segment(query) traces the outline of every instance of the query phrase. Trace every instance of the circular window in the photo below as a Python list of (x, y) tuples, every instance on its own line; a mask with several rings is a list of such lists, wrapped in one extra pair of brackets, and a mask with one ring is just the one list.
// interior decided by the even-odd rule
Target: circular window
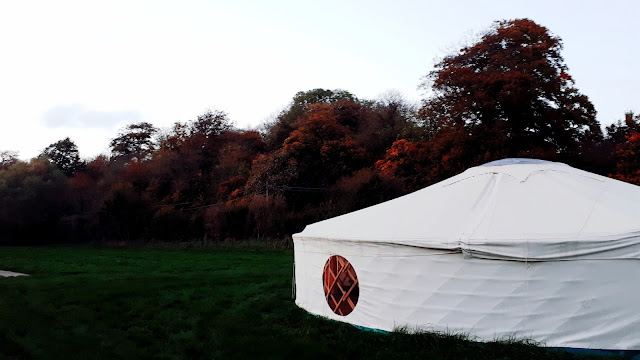
[(335, 255), (329, 258), (324, 266), (323, 275), (323, 284), (326, 301), (333, 312), (341, 316), (345, 316), (351, 313), (357, 304), (359, 295), (359, 287), (357, 275), (352, 265), (343, 256)]

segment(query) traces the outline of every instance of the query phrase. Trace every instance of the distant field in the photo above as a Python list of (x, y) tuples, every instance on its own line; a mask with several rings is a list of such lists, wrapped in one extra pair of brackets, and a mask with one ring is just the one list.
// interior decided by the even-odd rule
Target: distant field
[(352, 326), (315, 317), (298, 308), (291, 299), (291, 286), (293, 253), (289, 250), (205, 249), (194, 250), (176, 249), (62, 247), (40, 248), (0, 248), (0, 269), (28, 273), (30, 277), (0, 278), (0, 359), (218, 359), (241, 358), (306, 359), (405, 359), (409, 358), (438, 359), (566, 359), (579, 358), (564, 352), (553, 352), (520, 343), (477, 343), (454, 337), (429, 334), (411, 335), (398, 333), (384, 334), (358, 330)]

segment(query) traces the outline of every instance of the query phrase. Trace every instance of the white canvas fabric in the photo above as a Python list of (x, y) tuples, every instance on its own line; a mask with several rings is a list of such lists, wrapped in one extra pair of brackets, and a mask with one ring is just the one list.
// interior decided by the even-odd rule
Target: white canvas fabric
[[(297, 304), (312, 313), (374, 329), (389, 330), (399, 326), (419, 327), (439, 331), (460, 331), (487, 341), (506, 336), (515, 336), (544, 342), (546, 346), (631, 350), (640, 350), (640, 314), (636, 303), (640, 296), (640, 187), (573, 168), (564, 164), (530, 159), (505, 159), (469, 169), (461, 174), (411, 194), (368, 208), (307, 226), (304, 231), (293, 236), (295, 249)], [(357, 274), (360, 288), (358, 303), (348, 316), (333, 314), (325, 299), (322, 276), (325, 263), (330, 255), (341, 255), (350, 262)]]

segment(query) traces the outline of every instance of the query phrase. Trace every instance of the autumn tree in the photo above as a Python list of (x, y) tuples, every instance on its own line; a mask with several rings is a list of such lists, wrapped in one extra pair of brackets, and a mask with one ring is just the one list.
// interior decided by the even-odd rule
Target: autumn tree
[(624, 136), (624, 139), (617, 139), (618, 142), (615, 148), (616, 172), (613, 177), (620, 180), (640, 185), (640, 115), (634, 116), (631, 112), (626, 114), (624, 125), (618, 124), (618, 126), (613, 125), (607, 128), (610, 132), (610, 136)]
[(207, 110), (195, 120), (184, 123), (176, 122), (172, 129), (160, 135), (159, 147), (160, 151), (153, 155), (167, 158), (176, 155), (182, 165), (178, 164), (181, 172), (193, 176), (195, 172), (199, 172), (201, 176), (209, 176), (217, 162), (219, 153), (224, 146), (232, 140), (225, 137), (229, 136), (233, 137), (239, 131), (233, 130), (233, 124), (225, 112), (214, 110)]
[(286, 205), (285, 198), (281, 195), (268, 196), (264, 195), (256, 194), (249, 199), (248, 208), (253, 220), (255, 231), (254, 230), (255, 235), (258, 239), (262, 237), (270, 231), (273, 233), (278, 230), (282, 222), (277, 222), (282, 218), (283, 213), (286, 209)]
[(409, 141), (402, 139), (394, 142), (383, 158), (374, 163), (376, 168), (385, 178), (396, 178), (404, 183), (406, 191), (411, 191), (419, 189), (449, 177), (467, 168), (469, 163), (473, 162), (474, 151), (468, 148), (469, 135), (464, 128), (453, 128), (439, 132), (438, 136), (428, 141)]
[(620, 120), (606, 127), (604, 135), (602, 139), (591, 139), (581, 144), (582, 152), (580, 159), (572, 164), (574, 166), (584, 170), (606, 176), (617, 173), (617, 157), (616, 152), (619, 147), (627, 141), (627, 137), (634, 131), (640, 131), (640, 126), (637, 122), (638, 118), (637, 115), (634, 122), (634, 113), (628, 112), (623, 120)]
[(370, 206), (386, 201), (407, 193), (405, 188), (400, 180), (394, 176), (385, 176), (372, 167), (361, 169), (350, 176), (344, 177), (337, 182), (335, 186), (336, 191), (333, 199), (335, 215), (339, 215), (364, 208)]
[(338, 122), (339, 117), (333, 106), (325, 103), (316, 103), (309, 106), (304, 115), (291, 125), (292, 129), (281, 148), (268, 154), (257, 157), (254, 162), (249, 185), (254, 191), (265, 192), (269, 189), (286, 186), (327, 188), (340, 178), (349, 175), (363, 166), (366, 156), (365, 151), (355, 139), (350, 129)]
[(221, 148), (218, 154), (218, 163), (215, 169), (217, 175), (219, 179), (227, 179), (234, 176), (247, 177), (250, 172), (253, 160), (260, 154), (264, 152), (265, 144), (259, 133), (255, 131), (230, 131), (225, 134), (224, 144)]
[(424, 140), (423, 130), (417, 126), (417, 105), (407, 101), (398, 91), (387, 91), (381, 95), (378, 99), (367, 104), (366, 109), (366, 113), (360, 121), (355, 137), (375, 159), (380, 159), (395, 141), (403, 139), (411, 141), (417, 141)]
[(280, 190), (295, 182), (298, 177), (298, 162), (280, 149), (269, 154), (261, 154), (253, 161), (250, 175), (246, 185), (247, 191), (251, 193), (266, 194), (272, 193), (276, 190)]
[(116, 184), (107, 196), (102, 207), (97, 215), (97, 219), (100, 233), (104, 240), (117, 240), (121, 241), (130, 240), (139, 240), (148, 236), (149, 228), (152, 218), (154, 209), (147, 194), (136, 190), (131, 184), (125, 182)]
[(18, 152), (6, 150), (1, 150), (0, 153), (0, 170), (5, 169), (14, 164), (18, 162)]
[[(432, 96), (424, 100), (420, 115), (424, 126), (432, 131), (432, 138), (453, 129), (461, 135), (460, 141), (470, 153), (461, 166), (466, 167), (494, 159), (508, 157), (531, 157), (566, 160), (577, 156), (581, 150), (581, 144), (591, 138), (601, 137), (601, 130), (595, 118), (596, 111), (588, 98), (577, 90), (561, 55), (562, 43), (560, 38), (552, 34), (545, 28), (528, 19), (498, 21), (484, 34), (479, 42), (461, 49), (458, 53), (445, 57), (427, 77), (422, 85), (423, 89), (432, 90)], [(443, 159), (447, 154), (444, 148)]]
[(207, 138), (220, 135), (224, 132), (232, 129), (232, 125), (226, 113), (222, 111), (209, 109), (203, 114), (198, 116), (196, 120), (191, 123), (191, 134), (194, 135), (199, 134)]
[(111, 140), (110, 144), (111, 148), (111, 154), (114, 159), (119, 159), (130, 160), (134, 158), (140, 161), (148, 158), (156, 146), (155, 144), (154, 137), (158, 131), (152, 124), (145, 122), (139, 122), (141, 123), (131, 124), (120, 130), (117, 137)]
[(75, 143), (69, 137), (51, 144), (41, 152), (40, 156), (46, 158), (54, 164), (67, 176), (73, 176), (78, 170), (82, 168), (83, 164), (80, 159), (78, 149)]
[(171, 151), (179, 151), (180, 149), (191, 135), (190, 127), (189, 123), (175, 122), (173, 126), (169, 129), (163, 131), (159, 133), (158, 138), (159, 149), (163, 149)]
[(266, 125), (265, 132), (266, 143), (270, 149), (274, 149), (282, 145), (284, 141), (294, 129), (293, 124), (309, 110), (310, 105), (322, 103), (323, 104), (331, 104), (342, 101), (358, 102), (358, 99), (348, 91), (340, 89), (331, 90), (325, 89), (318, 88), (311, 90), (297, 92), (289, 106), (278, 115), (274, 122)]
[(0, 243), (31, 244), (39, 244), (56, 242), (58, 233), (58, 224), (61, 218), (68, 214), (70, 210), (68, 196), (69, 190), (66, 176), (52, 163), (42, 158), (37, 158), (27, 162), (18, 162), (6, 169), (0, 171), (0, 230)]
[(606, 135), (605, 140), (609, 141), (616, 146), (621, 144), (625, 142), (627, 137), (633, 132), (640, 132), (640, 115), (636, 115), (632, 112), (626, 112), (624, 121), (618, 121), (606, 127)]
[(304, 186), (316, 186), (325, 187), (330, 185), (343, 176), (348, 175), (362, 167), (365, 156), (365, 151), (355, 140), (349, 129), (338, 123), (336, 114), (330, 105), (323, 104), (315, 104), (310, 106), (309, 112), (294, 124), (296, 128), (285, 141), (282, 151), (298, 163), (299, 180), (298, 184)]
[[(82, 171), (78, 171), (74, 176), (69, 179), (69, 184), (72, 191), (72, 197), (75, 202), (78, 215), (86, 218), (90, 221), (89, 217), (94, 216), (97, 211), (102, 205), (104, 197), (114, 183), (118, 181), (121, 170), (119, 164), (110, 163), (106, 155), (99, 155), (92, 159), (88, 160)], [(113, 171), (114, 166), (119, 171)]]
[(616, 151), (617, 165), (617, 173), (614, 177), (617, 179), (640, 185), (640, 132), (634, 132), (627, 136), (627, 141), (619, 146)]
[(189, 128), (189, 136), (183, 145), (183, 149), (190, 153), (192, 160), (196, 161), (202, 179), (208, 183), (212, 180), (213, 172), (218, 160), (219, 152), (226, 142), (224, 136), (233, 129), (232, 123), (225, 112), (219, 111), (207, 110), (204, 114), (199, 116), (196, 120), (190, 123)]
[[(344, 115), (343, 108), (334, 104), (321, 103), (311, 104), (303, 115), (292, 124), (292, 130), (281, 148), (266, 154), (259, 155), (254, 161), (245, 191), (247, 195), (259, 194), (265, 197), (253, 197), (249, 207), (260, 233), (268, 232), (262, 223), (277, 223), (285, 233), (300, 231), (305, 224), (328, 217), (338, 215), (334, 197), (336, 182), (342, 178), (347, 177), (366, 166), (367, 158), (365, 149), (355, 140), (353, 132), (339, 121)], [(256, 209), (262, 209), (268, 204), (275, 207), (275, 203), (269, 202), (279, 195), (283, 196), (286, 206), (287, 212), (278, 212), (278, 221), (268, 220), (256, 214)]]
[(375, 165), (380, 174), (387, 177), (396, 177), (408, 181), (410, 189), (429, 181), (425, 177), (431, 164), (429, 157), (430, 153), (429, 143), (425, 142), (415, 143), (402, 139), (393, 143), (391, 147), (386, 153), (384, 158), (377, 161)]

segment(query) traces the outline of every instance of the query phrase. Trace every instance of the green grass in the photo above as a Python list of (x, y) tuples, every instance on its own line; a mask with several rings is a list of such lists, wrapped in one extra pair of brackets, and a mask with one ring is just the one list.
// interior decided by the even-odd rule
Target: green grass
[(0, 248), (0, 269), (29, 273), (30, 277), (0, 278), (0, 359), (219, 359), (242, 358), (305, 359), (394, 359), (420, 358), (439, 359), (570, 359), (579, 357), (563, 352), (546, 350), (521, 342), (476, 343), (459, 336), (425, 333), (412, 335), (401, 332), (385, 334), (359, 330), (352, 326), (310, 315), (296, 306), (291, 299), (292, 250), (103, 248), (81, 247), (50, 247), (46, 248)]

